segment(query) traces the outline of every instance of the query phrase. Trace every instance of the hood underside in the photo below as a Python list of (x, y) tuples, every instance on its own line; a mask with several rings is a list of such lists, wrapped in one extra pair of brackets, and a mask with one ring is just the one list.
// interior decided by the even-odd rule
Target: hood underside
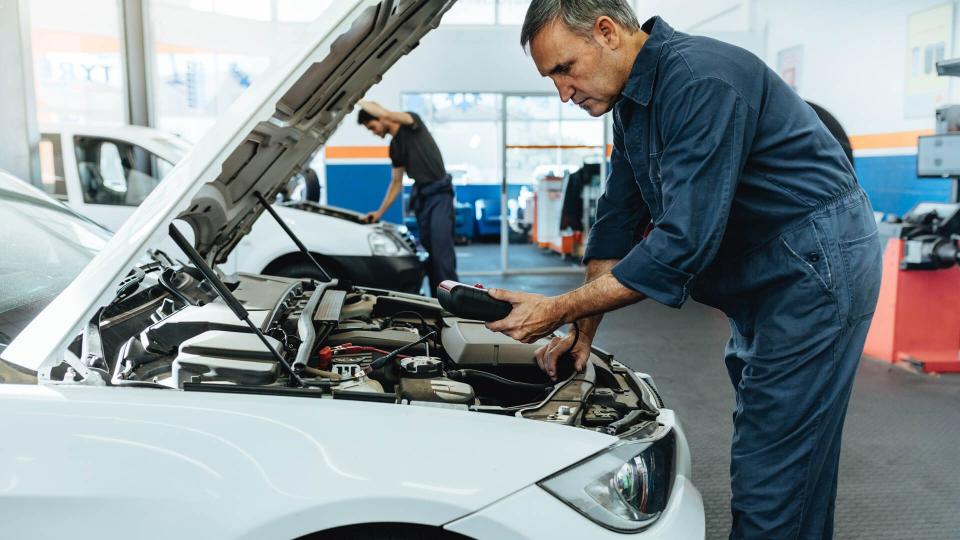
[(337, 0), (315, 21), (297, 50), (288, 55), (245, 92), (165, 178), (70, 285), (31, 322), (0, 356), (12, 363), (35, 372), (44, 361), (60, 361), (67, 345), (99, 308), (114, 299), (117, 286), (134, 266), (142, 262), (148, 249), (156, 247), (167, 234), (169, 225), (179, 217), (192, 227), (195, 249), (210, 263), (223, 263), (264, 210), (256, 194), (269, 201), (327, 140), (355, 104), (399, 58), (413, 49), (425, 34), (435, 27), (455, 0)]
[(327, 56), (309, 66), (276, 103), (274, 114), (256, 124), (224, 161), (219, 176), (199, 189), (188, 207), (178, 217), (190, 224), (194, 232), (196, 249), (211, 263), (222, 263), (263, 212), (263, 208), (255, 194), (259, 193), (270, 202), (292, 175), (299, 171), (325, 142), (356, 103), (390, 66), (416, 46), (422, 36), (439, 24), (442, 14), (453, 4), (453, 0), (385, 0), (365, 7), (348, 30), (334, 41)]

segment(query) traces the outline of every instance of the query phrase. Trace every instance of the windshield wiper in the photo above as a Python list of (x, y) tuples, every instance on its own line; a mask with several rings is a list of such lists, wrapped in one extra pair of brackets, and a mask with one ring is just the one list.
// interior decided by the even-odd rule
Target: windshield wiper
[(203, 275), (235, 315), (249, 327), (258, 337), (274, 358), (289, 373), (291, 385), (304, 386), (304, 382), (285, 359), (278, 352), (268, 340), (259, 327), (252, 322), (247, 311), (229, 289), (177, 228), (172, 223), (168, 226), (170, 236), (191, 262)]

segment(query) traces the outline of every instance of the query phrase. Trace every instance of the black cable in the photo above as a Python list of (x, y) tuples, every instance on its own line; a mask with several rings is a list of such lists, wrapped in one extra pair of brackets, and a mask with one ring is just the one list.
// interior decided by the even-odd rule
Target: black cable
[[(392, 327), (395, 318), (408, 314), (416, 316), (421, 322), (421, 331), (426, 332), (431, 332), (431, 327), (421, 313), (411, 310), (403, 310), (392, 314), (388, 318)], [(442, 353), (438, 353), (437, 357), (446, 365), (450, 367), (456, 367), (456, 363), (444, 357)], [(431, 341), (436, 349), (442, 349), (440, 341), (440, 335), (434, 332), (434, 337)]]
[(385, 355), (375, 360), (363, 370), (367, 374), (381, 367), (398, 356), (401, 353), (421, 343), (434, 336), (436, 332), (432, 331), (417, 340), (392, 351)]
[(389, 317), (391, 321), (401, 315), (408, 314), (416, 315), (415, 316), (420, 319), (422, 326), (429, 326), (424, 317), (419, 313), (415, 311), (409, 310), (403, 310), (405, 311), (400, 311), (393, 314)]
[(552, 388), (552, 385), (548, 385), (510, 380), (495, 374), (479, 370), (469, 369), (461, 369), (448, 372), (448, 377), (455, 380), (462, 378), (477, 377), (482, 378), (505, 385), (530, 390), (544, 391), (549, 388)]

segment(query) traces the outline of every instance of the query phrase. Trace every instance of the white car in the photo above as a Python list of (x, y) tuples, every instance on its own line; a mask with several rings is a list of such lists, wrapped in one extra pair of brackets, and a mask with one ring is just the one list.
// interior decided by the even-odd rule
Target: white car
[[(182, 139), (159, 130), (136, 126), (42, 126), (40, 150), (45, 179), (53, 181), (50, 191), (77, 211), (116, 232), (189, 150), (191, 145)], [(306, 201), (290, 201), (272, 206), (326, 271), (338, 278), (349, 279), (358, 285), (386, 288), (414, 293), (420, 292), (425, 270), (423, 263), (427, 257), (410, 234), (390, 223), (364, 224), (360, 213)], [(256, 221), (250, 231), (222, 264), (224, 269), (291, 277), (322, 278), (315, 266), (290, 240), (284, 241), (285, 233), (271, 216), (265, 215)], [(161, 248), (171, 250), (173, 245), (167, 241)]]
[[(252, 89), (177, 166), (112, 237), (32, 187), (0, 175), (0, 215), (5, 216), (0, 257), (0, 518), (4, 537), (323, 539), (620, 539), (626, 535), (646, 539), (704, 538), (702, 498), (691, 482), (689, 448), (675, 413), (665, 406), (651, 381), (596, 348), (584, 370), (551, 383), (535, 364), (534, 348), (489, 331), (481, 322), (455, 317), (430, 298), (327, 281), (224, 272), (214, 266), (238, 244), (263, 209), (254, 192), (269, 200), (322, 143), (376, 79), (438, 22), (453, 0), (412, 0), (395, 5), (368, 0), (334, 2), (303, 51)], [(169, 235), (179, 247), (178, 262), (148, 250)]]

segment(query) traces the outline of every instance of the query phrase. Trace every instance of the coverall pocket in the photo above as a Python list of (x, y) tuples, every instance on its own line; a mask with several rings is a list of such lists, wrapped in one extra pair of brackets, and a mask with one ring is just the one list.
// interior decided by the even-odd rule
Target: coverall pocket
[(656, 215), (660, 215), (662, 204), (662, 182), (661, 159), (663, 152), (659, 151), (648, 155), (647, 162), (647, 175), (650, 181), (649, 188), (652, 192), (650, 196), (655, 202)]
[(872, 316), (875, 310), (879, 293), (882, 269), (882, 249), (879, 239), (878, 231), (875, 230), (865, 236), (853, 240), (840, 242), (840, 252), (843, 262), (849, 299), (848, 320), (853, 323), (865, 318)]
[(780, 240), (784, 248), (792, 258), (799, 262), (801, 266), (811, 277), (817, 281), (826, 293), (832, 294), (833, 284), (833, 269), (824, 242), (815, 222), (812, 220), (797, 228), (781, 235)]

